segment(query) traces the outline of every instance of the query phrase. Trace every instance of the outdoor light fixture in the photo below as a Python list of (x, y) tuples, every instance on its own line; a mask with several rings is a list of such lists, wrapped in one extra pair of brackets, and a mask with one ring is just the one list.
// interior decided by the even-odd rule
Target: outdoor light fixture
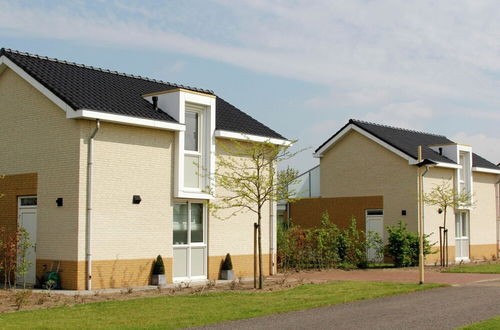
[(56, 201), (57, 208), (58, 207), (62, 207), (63, 205), (63, 198), (59, 197), (61, 198), (57, 198)]
[(133, 195), (133, 204), (140, 204), (142, 200), (140, 195)]
[(406, 210), (402, 210), (401, 212), (402, 216), (406, 216), (407, 212)]
[(443, 213), (443, 209), (441, 208), (439, 208), (438, 211), (439, 214), (442, 214)]

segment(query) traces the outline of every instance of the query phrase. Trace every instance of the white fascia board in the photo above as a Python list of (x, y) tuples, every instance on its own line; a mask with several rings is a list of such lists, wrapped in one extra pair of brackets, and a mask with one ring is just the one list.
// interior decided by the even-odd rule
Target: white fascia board
[(496, 170), (496, 169), (483, 168), (479, 167), (472, 167), (472, 171), (479, 172), (489, 173), (494, 174), (500, 174), (500, 169)]
[(208, 193), (193, 192), (181, 191), (180, 191), (177, 196), (174, 197), (177, 198), (195, 199), (200, 200), (212, 200), (216, 198), (212, 195)]
[(437, 162), (436, 165), (438, 167), (448, 168), (457, 169), (461, 169), (462, 167), (461, 165), (457, 164), (448, 163), (442, 162)]
[(162, 121), (150, 119), (140, 118), (97, 111), (86, 109), (82, 109), (75, 111), (67, 112), (67, 118), (74, 119), (99, 119), (108, 122), (110, 122), (131, 125), (135, 126), (146, 127), (165, 130), (178, 131), (185, 131), (185, 125), (177, 123), (173, 123)]
[(350, 131), (353, 130), (372, 140), (401, 157), (407, 160), (411, 164), (416, 164), (418, 161), (399, 150), (368, 132), (357, 126), (353, 124), (349, 124), (338, 134), (320, 149), (315, 153), (313, 154), (315, 158), (321, 158), (326, 150), (327, 150)]
[(0, 57), (0, 65), (4, 64), (5, 65), (12, 70), (36, 89), (53, 102), (67, 113), (73, 112), (72, 106), (71, 107), (52, 92), (40, 83), (25, 71), (12, 61), (4, 55)]
[(220, 138), (231, 139), (245, 141), (269, 143), (277, 145), (291, 146), (291, 141), (287, 140), (266, 137), (235, 132), (220, 130), (215, 130), (215, 137)]

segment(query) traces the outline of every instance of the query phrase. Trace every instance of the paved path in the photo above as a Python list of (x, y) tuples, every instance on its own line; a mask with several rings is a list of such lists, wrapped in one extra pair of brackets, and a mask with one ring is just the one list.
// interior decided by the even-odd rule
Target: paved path
[[(389, 268), (387, 269), (353, 270), (347, 271), (337, 269), (312, 272), (304, 272), (292, 273), (287, 277), (297, 279), (301, 278), (307, 280), (333, 281), (337, 280), (348, 281), (375, 281), (394, 282), (417, 283), (419, 278), (418, 269), (414, 268), (404, 268), (394, 269)], [(425, 275), (425, 283), (437, 283), (453, 285), (458, 285), (487, 280), (492, 280), (496, 279), (500, 280), (500, 274), (485, 274), (463, 273), (443, 273), (433, 268), (427, 268)]]
[(263, 329), (267, 328), (280, 329), (453, 329), (457, 327), (484, 320), (500, 315), (500, 281), (491, 281), (461, 286), (433, 289), (409, 294), (405, 294), (325, 307), (311, 309), (243, 320), (217, 324), (203, 329)]

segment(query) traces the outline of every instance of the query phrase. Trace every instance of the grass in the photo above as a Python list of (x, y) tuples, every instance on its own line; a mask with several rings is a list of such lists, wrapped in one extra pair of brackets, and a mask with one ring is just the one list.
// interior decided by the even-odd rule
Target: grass
[(492, 274), (500, 274), (500, 264), (483, 264), (479, 265), (466, 265), (457, 267), (453, 267), (449, 269), (444, 271), (444, 272), (449, 273), (471, 273)]
[(90, 328), (94, 329), (111, 328), (129, 329), (134, 328), (176, 328), (208, 324), (298, 310), (390, 295), (413, 292), (440, 286), (431, 284), (422, 286), (406, 283), (364, 282), (333, 282), (325, 284), (307, 284), (287, 290), (268, 292), (223, 292), (200, 295), (178, 296), (167, 296), (95, 303), (33, 311), (29, 311), (0, 314), (1, 329), (52, 328), (66, 329), (71, 328)]
[(460, 328), (460, 329), (469, 330), (477, 330), (475, 329), (487, 330), (500, 329), (500, 317), (496, 317), (489, 320), (484, 321), (476, 323)]

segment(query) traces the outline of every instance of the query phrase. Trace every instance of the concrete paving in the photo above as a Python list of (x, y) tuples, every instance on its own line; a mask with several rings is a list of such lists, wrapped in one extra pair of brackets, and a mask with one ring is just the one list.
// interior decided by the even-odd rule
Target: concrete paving
[[(417, 268), (389, 268), (385, 269), (350, 270), (348, 271), (336, 269), (310, 272), (296, 272), (286, 276), (289, 278), (302, 279), (306, 280), (335, 281), (376, 281), (391, 282), (414, 283), (418, 283), (419, 279), (419, 273)], [(481, 281), (496, 280), (500, 280), (500, 274), (486, 274), (464, 273), (444, 273), (434, 267), (427, 267), (425, 273), (425, 283), (435, 283), (453, 285), (461, 285)], [(279, 275), (282, 277), (285, 275)]]
[(485, 281), (460, 286), (432, 289), (414, 293), (392, 296), (306, 310), (236, 321), (221, 323), (206, 327), (202, 329), (264, 329), (268, 328), (279, 329), (454, 329), (458, 327), (488, 319), (500, 315), (500, 281)]

